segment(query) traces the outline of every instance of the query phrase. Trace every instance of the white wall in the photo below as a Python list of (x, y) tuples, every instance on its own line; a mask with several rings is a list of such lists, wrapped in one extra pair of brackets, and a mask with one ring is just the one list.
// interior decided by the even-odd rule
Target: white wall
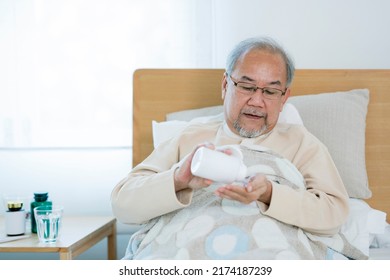
[(242, 39), (253, 36), (264, 35), (272, 36), (285, 46), (295, 60), (297, 68), (390, 68), (390, 38), (389, 34), (390, 18), (388, 14), (390, 10), (390, 1), (384, 0), (319, 0), (315, 1), (307, 0), (215, 0), (215, 38), (214, 47), (216, 54), (215, 60), (217, 66), (224, 66), (225, 57), (232, 46)]
[[(269, 35), (281, 42), (295, 59), (297, 68), (390, 68), (390, 38), (389, 34), (390, 20), (388, 13), (390, 9), (390, 1), (382, 0), (324, 0), (318, 1), (302, 0), (213, 0), (213, 25), (206, 28), (212, 28), (213, 40), (213, 67), (224, 67), (226, 54), (238, 41), (247, 37), (262, 35)], [(131, 150), (113, 149), (63, 149), (65, 150), (50, 149), (46, 150), (0, 150), (0, 193), (23, 192), (30, 194), (37, 190), (45, 189), (49, 191), (51, 199), (63, 204), (68, 213), (100, 214), (111, 215), (109, 196), (114, 185), (127, 174), (131, 166)], [(84, 258), (105, 258), (104, 244)], [(118, 243), (119, 257), (122, 257), (128, 238), (126, 234), (120, 238)], [(0, 253), (0, 259), (9, 257)], [(127, 90), (131, 93), (131, 86)]]
[[(0, 193), (26, 195), (31, 202), (34, 192), (45, 190), (49, 192), (49, 199), (64, 206), (66, 213), (70, 215), (81, 213), (88, 215), (109, 215), (111, 211), (109, 198), (113, 186), (123, 177), (127, 174), (131, 167), (132, 156), (130, 149), (96, 148), (89, 149), (28, 149), (0, 150), (0, 183), (1, 189)], [(0, 211), (4, 210), (1, 204)], [(29, 210), (29, 204), (25, 208)]]

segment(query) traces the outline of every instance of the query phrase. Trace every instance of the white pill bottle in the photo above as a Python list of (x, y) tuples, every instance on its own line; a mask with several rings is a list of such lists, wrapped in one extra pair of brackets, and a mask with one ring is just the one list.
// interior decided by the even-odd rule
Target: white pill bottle
[[(247, 174), (247, 168), (243, 162), (243, 155), (238, 145), (230, 145), (226, 146), (222, 146), (218, 147), (214, 150), (204, 147), (200, 147), (194, 154), (191, 165), (191, 173), (196, 176), (211, 180), (215, 182), (230, 184), (234, 182), (244, 181)], [(232, 151), (232, 155), (229, 155), (223, 152), (223, 150), (228, 149)]]

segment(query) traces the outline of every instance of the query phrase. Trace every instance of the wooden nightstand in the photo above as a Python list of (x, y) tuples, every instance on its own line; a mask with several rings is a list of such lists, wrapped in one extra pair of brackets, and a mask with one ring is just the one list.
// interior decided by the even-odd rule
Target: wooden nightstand
[[(116, 219), (112, 217), (90, 216), (64, 216), (62, 226), (60, 240), (52, 244), (44, 244), (40, 243), (36, 234), (25, 233), (31, 237), (3, 243), (0, 243), (0, 252), (25, 252), (48, 253), (58, 252), (60, 260), (69, 260), (73, 259), (105, 238), (107, 238), (108, 254), (108, 258), (113, 260), (117, 258), (116, 247)], [(4, 221), (4, 217), (0, 216), (0, 235), (5, 236)]]

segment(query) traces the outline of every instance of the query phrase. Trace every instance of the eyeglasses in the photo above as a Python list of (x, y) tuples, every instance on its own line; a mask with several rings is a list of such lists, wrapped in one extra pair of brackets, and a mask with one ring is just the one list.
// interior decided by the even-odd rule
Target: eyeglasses
[(231, 75), (228, 75), (228, 76), (234, 85), (237, 89), (237, 91), (248, 96), (252, 96), (259, 89), (261, 90), (262, 94), (262, 95), (265, 99), (274, 100), (278, 99), (283, 95), (284, 95), (287, 89), (284, 91), (274, 88), (270, 87), (266, 87), (262, 88), (257, 86), (254, 84), (243, 82), (237, 82), (232, 79)]

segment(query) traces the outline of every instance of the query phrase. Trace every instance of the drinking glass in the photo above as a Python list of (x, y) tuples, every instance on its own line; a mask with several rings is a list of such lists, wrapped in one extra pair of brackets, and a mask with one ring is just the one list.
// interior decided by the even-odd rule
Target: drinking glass
[(59, 239), (61, 231), (61, 227), (63, 211), (63, 207), (55, 205), (47, 205), (45, 206), (41, 206), (34, 208), (34, 213), (36, 221), (37, 227), (37, 231), (38, 237), (40, 242), (45, 243), (55, 243)]

